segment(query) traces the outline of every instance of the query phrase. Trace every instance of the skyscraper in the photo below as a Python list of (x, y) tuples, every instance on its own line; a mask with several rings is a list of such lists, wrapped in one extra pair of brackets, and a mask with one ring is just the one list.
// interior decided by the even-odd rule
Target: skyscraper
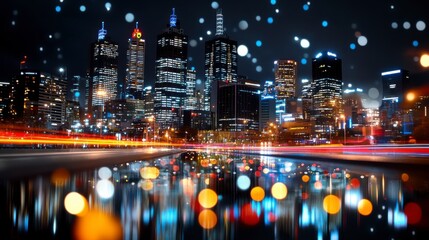
[(180, 28), (180, 24), (176, 17), (174, 7), (173, 9), (168, 28), (157, 37), (156, 66), (156, 80), (154, 86), (155, 90), (154, 107), (156, 122), (161, 130), (171, 127), (176, 128), (181, 126), (181, 112), (186, 96), (186, 82), (187, 60), (187, 55), (188, 37), (184, 33), (183, 29)]
[(117, 95), (118, 69), (118, 44), (111, 41), (107, 34), (107, 30), (104, 29), (104, 22), (102, 22), (102, 27), (99, 31), (97, 42), (93, 43), (91, 46), (91, 57), (89, 74), (92, 81), (89, 86), (90, 88), (89, 105), (90, 103), (89, 112), (92, 113), (92, 112), (96, 113), (95, 119), (102, 119), (102, 114), (104, 103), (109, 100), (115, 99)]
[(344, 118), (342, 106), (342, 87), (343, 83), (342, 78), (342, 64), (341, 59), (337, 58), (336, 54), (329, 52), (318, 53), (312, 62), (312, 81), (313, 117), (315, 120), (315, 131), (316, 137), (329, 140), (330, 136), (332, 136), (332, 131), (336, 129), (336, 127), (344, 126), (345, 119), (342, 120), (342, 126), (340, 123), (342, 117)]
[(195, 68), (191, 67), (193, 68), (187, 70), (186, 85), (186, 90), (185, 109), (188, 110), (197, 110), (197, 100), (196, 81), (196, 72)]
[(276, 60), (274, 63), (275, 86), (277, 93), (277, 99), (290, 99), (296, 97), (297, 75), (297, 62), (293, 60)]
[(131, 97), (135, 99), (143, 99), (144, 77), (144, 71), (145, 63), (144, 65), (145, 57), (145, 40), (142, 33), (138, 27), (138, 22), (136, 22), (136, 26), (133, 32), (131, 37), (128, 41), (127, 60), (127, 64), (125, 84), (125, 93), (127, 98)]
[(216, 118), (217, 104), (217, 93), (219, 82), (225, 82), (229, 83), (233, 82), (237, 82), (237, 41), (229, 39), (229, 38), (224, 31), (222, 10), (218, 8), (216, 18), (216, 33), (214, 38), (205, 43), (205, 86), (204, 93), (205, 97), (204, 102), (204, 110), (215, 112), (215, 116)]

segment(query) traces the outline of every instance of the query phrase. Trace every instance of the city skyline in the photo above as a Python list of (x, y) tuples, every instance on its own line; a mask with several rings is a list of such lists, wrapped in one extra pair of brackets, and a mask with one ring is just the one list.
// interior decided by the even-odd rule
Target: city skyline
[[(245, 45), (252, 57), (238, 56), (238, 74), (244, 75), (261, 83), (274, 79), (274, 60), (284, 58), (296, 60), (298, 64), (298, 82), (305, 78), (311, 79), (311, 61), (318, 52), (328, 50), (336, 53), (343, 61), (344, 83), (362, 84), (366, 90), (372, 87), (381, 88), (381, 72), (401, 68), (409, 70), (415, 85), (423, 84), (428, 75), (428, 70), (422, 67), (418, 61), (420, 56), (428, 50), (428, 42), (424, 37), (428, 20), (423, 9), (418, 7), (417, 1), (389, 1), (377, 2), (361, 1), (353, 6), (349, 6), (345, 3), (334, 5), (332, 1), (285, 1), (279, 0), (249, 1), (245, 4), (233, 3), (226, 1), (167, 1), (151, 2), (145, 5), (123, 1), (76, 3), (65, 0), (59, 0), (54, 2), (44, 2), (34, 6), (24, 1), (7, 2), (4, 10), (6, 19), (4, 28), (8, 48), (2, 46), (2, 80), (7, 81), (18, 71), (20, 58), (28, 56), (29, 65), (46, 72), (53, 72), (60, 66), (66, 67), (69, 79), (74, 75), (84, 76), (89, 62), (88, 50), (91, 42), (95, 41), (100, 24), (104, 21), (111, 39), (119, 43), (119, 79), (123, 80), (125, 76), (126, 52), (129, 35), (138, 21), (147, 45), (145, 82), (153, 86), (155, 78), (155, 50), (156, 36), (162, 32), (168, 22), (171, 7), (175, 7), (178, 19), (189, 38), (189, 66), (195, 66), (198, 79), (204, 82), (204, 42), (213, 38), (216, 31), (216, 10), (221, 7), (224, 14), (224, 25), (226, 33), (240, 45)], [(33, 37), (30, 42), (24, 37), (28, 35)], [(370, 8), (375, 11), (365, 11)]]

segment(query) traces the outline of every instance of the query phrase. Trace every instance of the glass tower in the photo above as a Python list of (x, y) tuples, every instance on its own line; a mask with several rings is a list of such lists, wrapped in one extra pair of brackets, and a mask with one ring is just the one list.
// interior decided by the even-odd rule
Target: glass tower
[(125, 89), (126, 98), (143, 99), (144, 77), (144, 71), (145, 63), (144, 65), (145, 57), (145, 40), (142, 33), (138, 27), (138, 22), (136, 22), (136, 26), (132, 33), (132, 37), (128, 39), (127, 62)]

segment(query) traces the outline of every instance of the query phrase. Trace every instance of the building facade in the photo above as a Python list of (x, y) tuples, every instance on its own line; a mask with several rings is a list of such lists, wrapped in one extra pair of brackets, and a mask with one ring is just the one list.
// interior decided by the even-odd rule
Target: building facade
[(145, 39), (143, 38), (143, 34), (138, 27), (138, 21), (128, 41), (127, 58), (127, 63), (125, 83), (125, 97), (143, 100), (144, 79), (145, 59)]

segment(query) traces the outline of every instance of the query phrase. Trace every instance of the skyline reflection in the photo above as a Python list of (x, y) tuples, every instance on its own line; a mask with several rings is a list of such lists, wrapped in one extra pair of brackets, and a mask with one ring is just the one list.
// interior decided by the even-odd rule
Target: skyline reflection
[(240, 154), (236, 152), (191, 152), (145, 161), (136, 161), (114, 166), (105, 166), (88, 171), (72, 172), (60, 168), (50, 175), (27, 179), (2, 181), (1, 187), (6, 194), (1, 205), (5, 207), (1, 227), (7, 239), (32, 239), (36, 237), (47, 239), (268, 239), (423, 239), (429, 232), (428, 204), (429, 192), (426, 167), (410, 166), (401, 170), (352, 164), (298, 160), (290, 158)]

